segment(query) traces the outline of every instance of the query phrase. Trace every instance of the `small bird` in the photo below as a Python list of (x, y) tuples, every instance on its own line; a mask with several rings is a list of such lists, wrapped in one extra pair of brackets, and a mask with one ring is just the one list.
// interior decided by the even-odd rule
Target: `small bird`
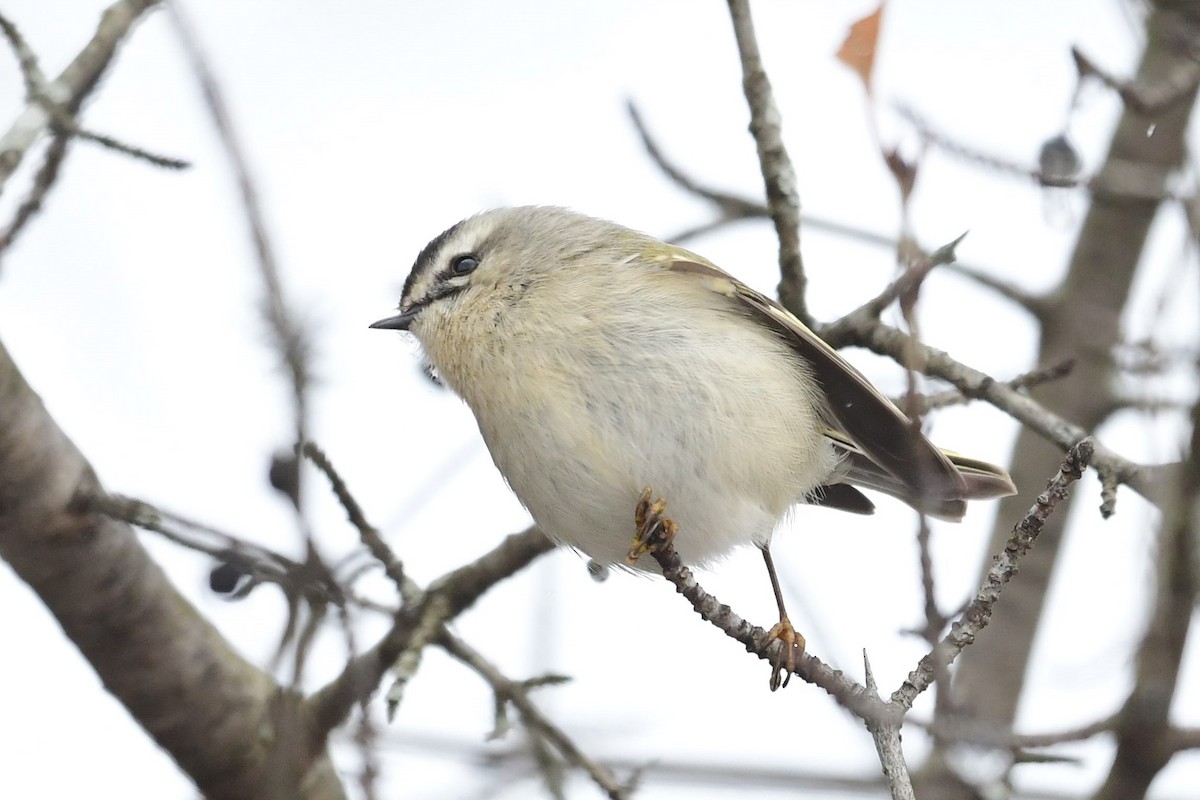
[[(686, 564), (704, 566), (739, 545), (756, 544), (764, 553), (781, 616), (771, 635), (785, 640), (789, 675), (803, 640), (788, 621), (768, 548), (773, 531), (791, 507), (801, 502), (869, 515), (875, 507), (856, 485), (889, 494), (935, 518), (957, 521), (965, 514), (966, 500), (1010, 495), (1016, 490), (1004, 469), (937, 449), (859, 372), (788, 311), (696, 254), (628, 228), (561, 208), (528, 206), (490, 210), (461, 221), (437, 236), (420, 252), (403, 287), (398, 313), (370, 326), (414, 333), (443, 382), (468, 403), (498, 469), (543, 532), (604, 566), (627, 564), (635, 510), (652, 489), (671, 504), (675, 551)], [(634, 568), (657, 569), (644, 558)]]

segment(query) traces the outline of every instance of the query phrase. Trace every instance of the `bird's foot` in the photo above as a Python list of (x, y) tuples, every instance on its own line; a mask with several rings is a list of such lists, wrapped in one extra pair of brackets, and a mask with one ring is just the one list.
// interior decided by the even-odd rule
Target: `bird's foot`
[(651, 503), (652, 489), (648, 486), (643, 492), (635, 511), (636, 532), (626, 558), (627, 563), (634, 564), (644, 555), (655, 552), (670, 543), (679, 527), (671, 520), (662, 516), (666, 503), (665, 499), (659, 498)]
[(804, 638), (793, 626), (786, 615), (767, 632), (767, 645), (779, 639), (781, 646), (772, 662), (772, 671), (770, 679), (771, 692), (787, 686), (794, 671), (798, 660), (804, 653), (806, 643)]

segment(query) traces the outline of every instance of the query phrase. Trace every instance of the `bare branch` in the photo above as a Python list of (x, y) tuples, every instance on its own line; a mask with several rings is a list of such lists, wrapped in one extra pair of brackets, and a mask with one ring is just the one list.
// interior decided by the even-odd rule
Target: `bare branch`
[(748, 0), (727, 0), (742, 64), (744, 92), (751, 112), (750, 130), (756, 142), (770, 212), (780, 244), (780, 266), (781, 278), (778, 290), (780, 302), (806, 324), (812, 324), (806, 303), (806, 278), (801, 257), (799, 240), (800, 208), (795, 172), (781, 136), (781, 119), (773, 96), (773, 92), (759, 52)]
[(98, 514), (75, 511), (75, 497), (103, 495), (89, 464), (50, 417), (5, 350), (0, 345), (0, 556), (39, 596), (115, 698), (196, 783), (205, 797), (250, 797), (260, 792), (272, 764), (281, 764), (306, 787), (294, 797), (342, 797), (342, 791), (321, 742), (310, 739), (308, 726), (289, 727), (299, 698), (280, 690), (271, 676), (244, 660), (172, 585), (142, 547), (128, 525)]
[[(986, 401), (1024, 424), (1038, 434), (1066, 450), (1089, 436), (1089, 432), (1055, 414), (1019, 391), (952, 358), (943, 351), (925, 345), (923, 372), (949, 382), (967, 397)], [(821, 330), (823, 338), (835, 347), (856, 344), (903, 362), (912, 338), (898, 330), (878, 322), (856, 320), (852, 313)], [(1153, 470), (1124, 458), (1101, 444), (1093, 443), (1094, 453), (1089, 463), (1098, 473), (1102, 481), (1109, 481), (1114, 488), (1118, 483), (1127, 485), (1152, 503), (1159, 504), (1161, 499), (1153, 484)], [(1106, 497), (1100, 512), (1106, 517), (1115, 512), (1115, 494)]]
[(1070, 742), (1081, 741), (1112, 730), (1117, 716), (1113, 715), (1086, 725), (1051, 733), (1015, 735), (1011, 737), (1011, 743), (1014, 748), (1041, 748)]
[(56, 181), (65, 160), (70, 138), (56, 131), (43, 156), (43, 160), (36, 173), (28, 194), (17, 207), (12, 220), (0, 235), (0, 254), (4, 253), (41, 209), (45, 200)]
[(1168, 201), (1186, 204), (1191, 196), (1171, 189), (1169, 179), (1173, 171), (1158, 164), (1110, 159), (1102, 172), (1089, 176), (1068, 175), (1034, 168), (999, 157), (956, 141), (936, 130), (911, 108), (900, 106), (897, 112), (915, 127), (922, 140), (956, 157), (999, 173), (1032, 181), (1041, 186), (1053, 188), (1082, 188), (1095, 195), (1101, 195), (1114, 199)]
[(769, 216), (769, 211), (762, 203), (744, 198), (713, 188), (702, 185), (683, 172), (678, 166), (668, 159), (660, 147), (651, 135), (636, 104), (630, 99), (627, 103), (627, 110), (631, 120), (650, 158), (670, 180), (689, 193), (709, 201), (717, 207), (722, 221)]
[[(894, 719), (885, 723), (867, 719), (866, 724), (875, 744), (883, 774), (893, 800), (915, 800), (915, 795), (909, 770), (904, 756), (900, 733), (901, 722)], [(877, 685), (865, 648), (863, 652), (865, 684), (870, 695), (880, 701)]]
[(139, 14), (154, 3), (117, 3), (107, 11), (93, 40), (55, 82), (48, 82), (41, 70), (36, 56), (15, 25), (0, 14), (0, 30), (16, 54), (25, 86), (27, 109), (0, 141), (0, 192), (13, 172), (41, 133), (49, 129), (54, 137), (36, 174), (28, 196), (19, 205), (12, 220), (0, 235), (0, 255), (6, 250), (41, 208), (47, 195), (54, 185), (66, 156), (70, 137), (78, 137), (165, 166), (181, 168), (185, 162), (152, 154), (143, 149), (123, 144), (110, 137), (83, 131), (73, 116), (115, 53), (115, 47), (129, 30)]
[[(646, 550), (658, 564), (663, 574), (690, 603), (702, 618), (742, 644), (748, 652), (773, 665), (781, 664), (780, 651), (784, 645), (779, 639), (771, 640), (767, 631), (748, 622), (703, 589), (697, 582), (690, 569), (684, 565), (660, 525), (652, 539), (646, 541)], [(794, 673), (806, 681), (823, 689), (842, 705), (862, 719), (886, 720), (897, 718), (888, 705), (873, 695), (864, 687), (810, 654), (804, 653), (797, 661)]]
[(610, 770), (589, 757), (557, 726), (542, 713), (529, 697), (530, 682), (515, 682), (506, 677), (488, 660), (460, 639), (443, 634), (437, 642), (451, 654), (470, 667), (488, 682), (497, 696), (498, 702), (511, 704), (518, 710), (525, 725), (537, 736), (548, 741), (567, 762), (582, 770), (613, 800), (625, 800), (632, 796), (632, 786), (620, 783)]
[(1010, 282), (998, 278), (986, 271), (976, 267), (955, 262), (946, 265), (946, 270), (967, 278), (993, 291), (1001, 297), (1007, 299), (1028, 312), (1040, 321), (1045, 322), (1051, 309), (1049, 304), (1043, 296), (1030, 292)]
[(966, 237), (965, 233), (952, 241), (940, 247), (931, 254), (919, 256), (911, 259), (903, 273), (877, 295), (840, 320), (824, 329), (831, 336), (841, 335), (837, 326), (849, 323), (847, 318), (853, 315), (864, 319), (877, 319), (884, 309), (897, 299), (916, 291), (932, 270), (939, 266), (952, 263), (955, 259), (955, 248)]
[(1077, 47), (1071, 47), (1071, 53), (1081, 79), (1095, 78), (1119, 95), (1128, 108), (1146, 116), (1157, 116), (1194, 95), (1200, 82), (1200, 61), (1182, 59), (1177, 62), (1176, 68), (1167, 74), (1162, 80), (1151, 85), (1143, 81), (1120, 79), (1103, 69)]
[[(305, 571), (302, 563), (252, 543), (246, 539), (158, 508), (144, 501), (115, 494), (92, 492), (76, 494), (72, 507), (77, 513), (97, 513), (158, 534), (177, 545), (208, 555), (218, 561), (232, 564), (251, 579), (254, 584), (265, 582), (277, 583), (290, 592), (300, 589), (307, 592), (316, 591), (331, 598), (341, 593), (336, 584), (303, 586), (300, 577)], [(238, 591), (238, 597), (247, 594), (252, 586)]]
[[(1070, 374), (1076, 363), (1075, 358), (1065, 358), (1053, 364), (1024, 373), (1004, 382), (1006, 386), (1017, 391), (1022, 391), (1065, 378)], [(935, 409), (963, 403), (969, 400), (959, 390), (951, 389), (946, 391), (928, 395), (922, 399), (922, 408), (924, 412)]]
[(962, 650), (973, 642), (977, 634), (987, 625), (1004, 586), (1016, 573), (1019, 561), (1033, 546), (1046, 520), (1061, 501), (1068, 496), (1070, 485), (1079, 479), (1093, 457), (1093, 444), (1088, 438), (1074, 446), (1063, 461), (1058, 474), (1048, 482), (1047, 489), (1039, 495), (1030, 511), (1015, 527), (1003, 552), (996, 556), (975, 599), (969, 604), (942, 642), (921, 660), (917, 667), (891, 696), (891, 703), (908, 710), (917, 696), (931, 685), (939, 670), (939, 662), (949, 665)]
[(374, 526), (369, 523), (363, 511), (326, 455), (317, 445), (311, 442), (304, 442), (300, 449), (328, 479), (339, 502), (346, 511), (350, 522), (358, 532), (361, 540), (371, 554), (382, 566), (404, 600), (411, 603), (421, 592), (420, 588), (405, 575), (402, 563)]
[[(73, 116), (96, 85), (99, 79), (111, 62), (118, 46), (143, 14), (157, 5), (160, 0), (118, 0), (105, 11), (93, 37), (61, 74), (45, 88), (44, 94), (69, 116)], [(38, 99), (30, 98), (26, 108), (0, 140), (0, 193), (35, 141), (54, 122), (54, 114)], [(24, 73), (28, 82), (30, 74), (26, 69)]]
[(406, 649), (424, 646), (441, 636), (442, 626), (467, 609), (489, 588), (523, 568), (539, 556), (553, 549), (554, 543), (535, 527), (523, 532), (511, 535), (489, 553), (445, 575), (433, 583), (416, 603), (403, 607), (397, 612), (392, 628), (374, 647), (351, 660), (339, 676), (312, 696), (308, 702), (318, 729), (328, 731), (340, 723), (362, 696), (373, 694), (382, 678)]

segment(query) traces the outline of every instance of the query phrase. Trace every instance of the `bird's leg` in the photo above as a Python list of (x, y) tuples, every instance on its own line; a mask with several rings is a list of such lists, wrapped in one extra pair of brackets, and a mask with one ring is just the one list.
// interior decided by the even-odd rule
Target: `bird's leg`
[(778, 639), (782, 646), (773, 662), (770, 686), (772, 691), (787, 686), (794, 671), (797, 659), (805, 652), (805, 638), (796, 631), (789, 619), (786, 610), (778, 577), (774, 566), (772, 557), (767, 546), (761, 548), (771, 582), (779, 612), (779, 622), (768, 631), (767, 645)]
[(646, 486), (635, 510), (636, 532), (626, 558), (628, 564), (634, 564), (641, 556), (655, 551), (671, 541), (677, 530), (677, 524), (662, 516), (666, 502), (663, 497), (651, 502), (652, 489)]

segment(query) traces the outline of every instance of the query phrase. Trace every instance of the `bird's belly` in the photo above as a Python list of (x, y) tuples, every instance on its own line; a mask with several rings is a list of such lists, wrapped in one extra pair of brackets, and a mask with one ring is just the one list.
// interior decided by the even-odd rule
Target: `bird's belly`
[[(765, 362), (720, 352), (719, 344), (700, 365), (666, 357), (646, 364), (623, 363), (610, 370), (592, 368), (583, 381), (555, 382), (549, 374), (524, 377), (530, 382), (503, 396), (494, 395), (474, 411), (497, 466), (541, 529), (603, 564), (622, 563), (635, 533), (634, 512), (645, 488), (667, 501), (666, 515), (680, 526), (675, 547), (686, 563), (703, 564), (743, 543), (765, 544), (781, 514), (830, 475), (836, 459), (811, 411), (813, 386), (791, 371), (778, 370), (779, 356)], [(495, 404), (509, 402), (502, 411)]]

